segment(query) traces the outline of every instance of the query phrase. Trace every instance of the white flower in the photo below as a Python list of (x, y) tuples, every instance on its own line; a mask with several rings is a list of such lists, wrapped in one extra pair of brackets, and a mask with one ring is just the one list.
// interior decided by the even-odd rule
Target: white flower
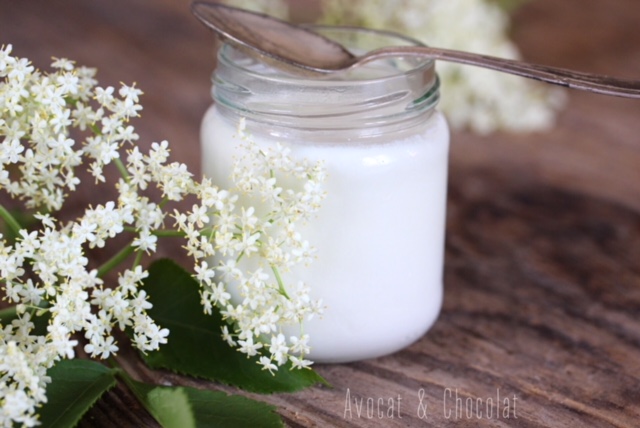
[(236, 345), (236, 343), (231, 336), (228, 330), (228, 325), (227, 327), (226, 325), (222, 327), (222, 336), (225, 341), (230, 345), (228, 346), (235, 347)]
[(155, 350), (162, 344), (167, 343), (167, 338), (169, 335), (169, 330), (165, 328), (161, 328), (149, 317), (143, 313), (134, 314), (133, 320), (134, 328), (134, 343), (142, 352)]
[(74, 68), (74, 62), (64, 58), (54, 58), (54, 60), (51, 65), (54, 68), (58, 68), (67, 71), (72, 71)]
[(280, 364), (284, 364), (286, 362), (289, 349), (286, 345), (286, 340), (284, 334), (279, 334), (276, 336), (271, 336), (271, 343), (268, 351), (272, 354), (272, 358)]
[(259, 349), (263, 347), (263, 344), (259, 342), (254, 343), (253, 336), (249, 336), (244, 340), (239, 340), (237, 341), (240, 346), (239, 350), (244, 353), (249, 357), (257, 355)]
[(235, 259), (228, 259), (218, 267), (218, 270), (223, 273), (223, 277), (230, 280), (235, 279), (239, 279), (243, 277), (241, 270), (237, 268)]
[(195, 266), (196, 275), (196, 279), (200, 282), (209, 285), (211, 284), (211, 279), (213, 279), (215, 275), (215, 270), (210, 268), (209, 267), (207, 261), (202, 261), (200, 264)]
[[(75, 95), (78, 91), (79, 78), (75, 75), (71, 73), (67, 72), (61, 74), (56, 77), (56, 82), (59, 86), (59, 88), (63, 93)], [(73, 69), (73, 65), (71, 64), (69, 69)]]
[[(322, 303), (310, 298), (308, 288), (298, 284), (289, 288), (284, 274), (297, 264), (310, 262), (315, 250), (298, 232), (298, 224), (306, 221), (317, 212), (325, 195), (322, 185), (325, 175), (323, 164), (293, 159), (289, 147), (281, 144), (271, 147), (259, 147), (245, 131), (241, 119), (237, 133), (244, 155), (235, 164), (233, 170), (234, 189), (221, 190), (206, 178), (193, 188), (202, 203), (193, 205), (191, 212), (174, 214), (176, 226), (186, 234), (188, 253), (196, 258), (195, 277), (201, 284), (201, 301), (207, 314), (216, 306), (233, 327), (234, 340), (226, 326), (223, 335), (226, 340), (248, 355), (269, 352), (261, 361), (267, 369), (286, 363), (293, 354), (298, 355), (297, 367), (306, 367), (309, 363), (302, 358), (309, 350), (306, 336), (300, 341), (295, 337), (289, 339), (280, 331), (285, 324), (300, 323), (322, 312)], [(214, 276), (220, 279), (216, 284), (213, 280)]]
[(93, 357), (98, 357), (102, 359), (107, 359), (110, 355), (115, 353), (119, 350), (118, 346), (114, 343), (114, 338), (110, 336), (105, 339), (100, 336), (93, 336), (90, 343), (84, 346), (84, 351), (89, 354)]
[(137, 238), (135, 238), (131, 245), (139, 250), (144, 252), (151, 253), (156, 251), (156, 246), (158, 238), (156, 236), (146, 232), (142, 232)]
[(18, 138), (10, 138), (6, 136), (4, 140), (0, 146), (0, 163), (4, 164), (8, 163), (12, 164), (18, 162), (20, 158), (20, 154), (23, 153), (24, 149)]
[(6, 74), (7, 67), (11, 65), (15, 62), (15, 58), (10, 55), (12, 51), (12, 44), (7, 44), (9, 45), (4, 45), (0, 47), (0, 77), (4, 77)]
[(304, 359), (301, 359), (295, 356), (296, 355), (291, 355), (289, 358), (292, 364), (292, 369), (298, 369), (309, 368), (313, 363), (312, 361)]
[[(137, 290), (137, 296), (128, 302), (133, 312), (138, 315), (143, 314), (147, 309), (151, 309), (153, 306), (147, 299), (146, 291), (142, 290)], [(165, 330), (168, 332), (168, 330), (164, 329)]]
[(305, 334), (299, 338), (295, 336), (290, 336), (291, 348), (292, 351), (303, 355), (307, 354), (311, 351), (308, 345), (309, 335)]
[(212, 285), (210, 294), (212, 302), (222, 307), (227, 306), (231, 297), (230, 293), (227, 292), (224, 283), (220, 282), (215, 285)]
[(262, 368), (263, 370), (267, 370), (273, 374), (274, 371), (277, 371), (278, 367), (277, 365), (273, 364), (271, 359), (265, 356), (261, 356), (259, 359), (259, 364), (263, 366)]
[(108, 106), (113, 103), (114, 98), (113, 95), (115, 89), (110, 86), (106, 88), (97, 87), (95, 90), (95, 98), (98, 103), (104, 106)]
[(123, 84), (119, 90), (119, 95), (128, 101), (135, 103), (138, 103), (139, 99), (139, 96), (143, 94), (143, 93), (140, 89), (135, 87), (135, 85), (129, 86)]
[[(128, 269), (120, 274), (118, 281), (118, 288), (126, 295), (131, 296), (136, 294), (138, 286), (144, 278), (148, 277), (148, 272), (139, 265), (132, 270)], [(101, 295), (105, 291), (98, 290), (94, 290), (94, 298), (100, 299), (100, 297), (96, 297), (96, 294)]]
[(227, 200), (229, 196), (229, 192), (226, 190), (221, 190), (216, 186), (212, 185), (210, 179), (206, 178), (201, 181), (198, 191), (198, 197), (201, 201), (204, 207), (210, 208), (214, 208), (219, 211), (223, 209)]

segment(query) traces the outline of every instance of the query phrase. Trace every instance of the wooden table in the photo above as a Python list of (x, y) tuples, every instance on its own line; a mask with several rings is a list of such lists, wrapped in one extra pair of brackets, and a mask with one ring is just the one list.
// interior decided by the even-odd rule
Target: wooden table
[[(640, 102), (571, 92), (569, 103), (552, 131), (522, 135), (499, 133), (484, 137), (458, 131), (453, 135), (447, 231), (444, 310), (432, 330), (413, 346), (392, 356), (352, 364), (317, 366), (317, 370), (333, 385), (333, 389), (317, 387), (299, 393), (259, 397), (276, 405), (287, 424), (294, 427), (543, 426), (640, 427)], [(168, 139), (174, 147), (173, 158), (199, 169), (198, 128), (202, 114), (210, 102), (210, 75), (213, 66), (212, 35), (190, 16), (187, 0), (25, 0), (0, 2), (0, 44), (13, 43), (15, 54), (31, 58), (39, 67), (47, 67), (51, 55), (72, 58), (80, 64), (98, 67), (102, 85), (136, 81), (145, 93), (143, 118), (135, 122), (144, 149), (153, 141)], [(640, 79), (640, 3), (636, 0), (530, 0), (514, 17), (513, 35), (528, 60)], [(158, 425), (120, 386), (107, 394), (80, 424), (84, 427), (152, 427)], [(208, 388), (226, 389), (216, 385), (163, 372), (151, 372), (139, 363), (134, 352), (125, 349), (119, 358), (142, 379)], [(347, 390), (352, 399), (401, 400), (400, 410), (390, 418), (346, 412)], [(476, 403), (509, 399), (509, 419), (456, 413), (456, 392), (463, 406), (469, 396)], [(81, 207), (94, 193), (91, 188), (75, 196), (71, 205)]]

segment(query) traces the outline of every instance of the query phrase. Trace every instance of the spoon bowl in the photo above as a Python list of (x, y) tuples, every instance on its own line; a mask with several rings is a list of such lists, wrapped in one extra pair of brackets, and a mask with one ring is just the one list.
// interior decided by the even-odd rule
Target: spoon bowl
[(632, 98), (640, 98), (640, 81), (616, 78), (536, 64), (461, 51), (424, 46), (392, 46), (373, 50), (358, 56), (350, 52), (338, 43), (311, 30), (267, 15), (215, 3), (195, 1), (192, 5), (192, 13), (225, 42), (253, 57), (257, 58), (275, 68), (294, 74), (310, 76), (325, 76), (346, 71), (372, 61), (387, 58), (414, 56), (481, 67), (512, 74), (566, 87), (603, 94)]

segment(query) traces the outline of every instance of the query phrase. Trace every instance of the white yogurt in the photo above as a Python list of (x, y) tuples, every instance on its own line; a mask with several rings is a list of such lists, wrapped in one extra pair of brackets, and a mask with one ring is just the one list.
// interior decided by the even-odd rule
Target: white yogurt
[[(328, 176), (325, 187), (328, 195), (317, 218), (303, 229), (303, 234), (317, 249), (317, 259), (308, 267), (300, 268), (293, 274), (311, 285), (313, 298), (321, 298), (327, 307), (324, 316), (305, 323), (305, 331), (310, 335), (312, 351), (308, 358), (320, 362), (344, 362), (383, 355), (404, 348), (423, 335), (436, 319), (441, 307), (448, 141), (446, 124), (438, 113), (430, 120), (431, 124), (421, 135), (381, 144), (305, 144), (295, 148), (293, 155), (326, 162)], [(211, 107), (204, 119), (202, 129), (203, 172), (221, 186), (229, 187), (229, 169), (232, 162), (235, 127)], [(257, 144), (270, 144), (274, 141), (255, 137)]]
[[(217, 73), (219, 91), (216, 104), (205, 115), (201, 131), (203, 172), (221, 187), (230, 187), (230, 173), (237, 142), (234, 138), (239, 117), (247, 117), (247, 128), (259, 146), (281, 142), (287, 144), (296, 158), (324, 161), (327, 169), (326, 197), (318, 217), (301, 231), (317, 251), (317, 258), (310, 266), (297, 268), (292, 275), (310, 284), (313, 298), (321, 298), (326, 306), (324, 315), (304, 324), (310, 337), (311, 353), (307, 358), (319, 362), (345, 362), (380, 356), (399, 350), (420, 338), (437, 319), (441, 306), (449, 132), (445, 120), (434, 108), (437, 97), (437, 85), (428, 66), (423, 66), (420, 73), (390, 83), (378, 78), (368, 81), (358, 77), (351, 88), (350, 80), (333, 82), (306, 80), (295, 84), (295, 91), (278, 79), (272, 91), (268, 76), (252, 75), (250, 65), (234, 69), (229, 61), (220, 61)], [(399, 64), (393, 63), (390, 73), (398, 74)], [(411, 112), (416, 100), (428, 102), (426, 106), (419, 102), (415, 112)], [(244, 72), (248, 75), (247, 80), (237, 76)]]

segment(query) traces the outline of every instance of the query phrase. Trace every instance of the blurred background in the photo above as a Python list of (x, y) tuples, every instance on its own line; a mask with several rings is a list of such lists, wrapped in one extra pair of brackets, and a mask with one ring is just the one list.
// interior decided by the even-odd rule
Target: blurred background
[[(74, 59), (78, 64), (98, 68), (101, 85), (135, 82), (145, 92), (143, 117), (135, 122), (142, 146), (166, 138), (174, 147), (174, 157), (199, 172), (198, 129), (201, 116), (210, 102), (210, 76), (214, 67), (214, 36), (189, 14), (189, 0), (37, 0), (0, 2), (0, 44), (13, 43), (15, 55), (29, 57), (38, 68), (47, 68), (53, 56)], [(635, 162), (640, 150), (637, 143), (639, 102), (561, 90), (484, 70), (440, 64), (438, 69), (444, 84), (441, 105), (455, 131), (452, 150), (452, 164), (486, 165), (500, 159), (500, 166), (513, 168), (520, 174), (534, 174), (537, 178), (550, 179), (576, 190), (609, 196), (639, 208), (637, 193), (621, 191), (639, 178)], [(263, 1), (236, 0), (233, 4), (263, 10), (298, 21), (317, 21), (391, 28), (432, 44), (524, 59), (535, 62), (624, 77), (640, 76), (640, 33), (637, 29), (640, 5), (636, 0), (565, 0), (388, 0), (339, 2), (331, 0)], [(611, 155), (614, 147), (621, 154)]]
[[(532, 426), (549, 426), (550, 421), (563, 421), (564, 426), (631, 426), (638, 416), (638, 336), (640, 225), (640, 101), (558, 89), (491, 73), (439, 64), (438, 69), (444, 83), (441, 106), (452, 124), (444, 312), (432, 331), (407, 351), (377, 361), (319, 368), (336, 389), (314, 389), (289, 397), (270, 397), (291, 426), (348, 426), (340, 417), (346, 386), (364, 396), (389, 396), (429, 384), (432, 392), (442, 385), (464, 385), (472, 395), (482, 396), (497, 385), (508, 385), (524, 398), (523, 418)], [(199, 125), (210, 102), (211, 74), (215, 65), (215, 37), (189, 13), (189, 0), (0, 0), (0, 45), (13, 44), (13, 55), (30, 58), (37, 68), (47, 69), (53, 57), (64, 57), (98, 70), (97, 78), (102, 86), (134, 83), (144, 91), (142, 117), (133, 121), (143, 152), (155, 141), (170, 141), (173, 160), (186, 163), (194, 173), (200, 174)], [(319, 21), (394, 29), (434, 45), (471, 50), (579, 70), (640, 79), (640, 2), (636, 0), (296, 0), (274, 1), (239, 1), (234, 4), (271, 12), (301, 22)], [(83, 426), (147, 426), (149, 419), (132, 417), (114, 425), (114, 410), (136, 412), (125, 392), (117, 389), (105, 398)], [(81, 186), (64, 208), (65, 216), (75, 218), (88, 203), (104, 202), (115, 194), (108, 186)], [(139, 372), (159, 382), (197, 383), (167, 374), (153, 375), (138, 367)], [(177, 246), (163, 246), (158, 256), (182, 257)], [(449, 421), (434, 416), (433, 426), (446, 426)], [(1, 193), (0, 202), (10, 204)]]

